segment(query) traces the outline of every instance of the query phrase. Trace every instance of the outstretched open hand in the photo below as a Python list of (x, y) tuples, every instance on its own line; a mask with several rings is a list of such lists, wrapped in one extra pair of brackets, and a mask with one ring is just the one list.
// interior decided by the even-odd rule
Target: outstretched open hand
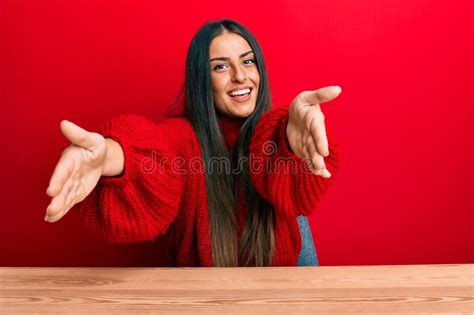
[(57, 221), (63, 217), (73, 206), (83, 200), (94, 189), (102, 174), (104, 165), (107, 155), (107, 146), (106, 141), (103, 136), (97, 133), (90, 132), (67, 120), (62, 120), (60, 126), (61, 130), (66, 139), (70, 141), (71, 145), (64, 149), (51, 177), (47, 191), (47, 195), (52, 198), (46, 212), (45, 220), (52, 223)]
[(328, 141), (325, 128), (324, 115), (321, 110), (320, 104), (330, 101), (337, 97), (342, 91), (339, 86), (329, 86), (313, 91), (305, 91), (298, 94), (291, 104), (289, 110), (289, 119), (286, 132), (290, 146), (294, 153), (301, 158), (310, 162), (310, 167), (314, 174), (327, 178), (331, 176), (325, 165), (324, 158), (329, 155)]

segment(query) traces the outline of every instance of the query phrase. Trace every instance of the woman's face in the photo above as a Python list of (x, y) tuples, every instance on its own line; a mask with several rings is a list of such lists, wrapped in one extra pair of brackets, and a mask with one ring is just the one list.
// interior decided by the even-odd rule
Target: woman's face
[(260, 77), (252, 49), (246, 40), (238, 34), (225, 32), (212, 40), (210, 47), (210, 54), (211, 76), (214, 104), (217, 111), (224, 115), (235, 117), (248, 117), (255, 109)]

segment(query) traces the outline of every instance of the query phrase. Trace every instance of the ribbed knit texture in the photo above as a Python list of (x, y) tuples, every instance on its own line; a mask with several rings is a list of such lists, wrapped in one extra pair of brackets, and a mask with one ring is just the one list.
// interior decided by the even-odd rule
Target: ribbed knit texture
[[(206, 185), (202, 162), (200, 145), (189, 121), (184, 118), (168, 118), (157, 124), (137, 115), (123, 115), (114, 118), (102, 126), (99, 133), (120, 143), (125, 155), (124, 174), (114, 177), (102, 177), (98, 184), (86, 199), (75, 206), (85, 227), (93, 234), (112, 242), (125, 243), (153, 240), (166, 232), (169, 240), (169, 251), (175, 266), (212, 266), (212, 261)], [(258, 192), (274, 206), (276, 214), (275, 225), (275, 254), (272, 266), (295, 266), (301, 246), (301, 239), (296, 216), (310, 214), (334, 177), (338, 163), (336, 146), (328, 129), (330, 155), (325, 159), (328, 170), (334, 175), (328, 180), (311, 173), (300, 158), (291, 151), (286, 136), (288, 109), (277, 109), (264, 114), (257, 125), (250, 144), (250, 176)], [(243, 119), (221, 118), (219, 123), (229, 149), (235, 146)], [(238, 219), (240, 232), (245, 221), (245, 211), (240, 211)], [(292, 172), (290, 163), (302, 165)], [(261, 150), (270, 142), (272, 147), (268, 150)], [(279, 159), (288, 160), (280, 164)]]
[(338, 162), (339, 152), (327, 122), (325, 122), (328, 141), (329, 155), (324, 159), (326, 167), (332, 176), (328, 179), (313, 174), (303, 160), (292, 152), (286, 134), (286, 128), (288, 121), (288, 111), (285, 107), (274, 110), (272, 114), (263, 116), (256, 129), (250, 145), (250, 163), (255, 171), (250, 173), (253, 182), (259, 193), (273, 205), (277, 208), (276, 214), (285, 218), (292, 219), (300, 215), (309, 215), (315, 209), (316, 205), (333, 180), (338, 168)]

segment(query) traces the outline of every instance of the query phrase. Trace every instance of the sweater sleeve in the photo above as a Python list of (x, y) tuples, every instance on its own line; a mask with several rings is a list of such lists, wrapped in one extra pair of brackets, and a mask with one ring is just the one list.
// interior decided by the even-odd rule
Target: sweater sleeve
[(103, 125), (99, 131), (104, 137), (113, 139), (120, 143), (124, 154), (124, 170), (121, 175), (112, 177), (101, 177), (96, 187), (83, 201), (75, 206), (78, 211), (82, 222), (91, 233), (112, 242), (125, 243), (152, 240), (161, 234), (165, 233), (177, 214), (183, 193), (183, 174), (172, 167), (171, 160), (179, 155), (172, 140), (174, 132), (166, 125), (156, 124), (142, 117), (134, 115), (122, 115), (114, 118)]
[(249, 170), (250, 176), (258, 192), (275, 207), (275, 213), (286, 218), (294, 218), (299, 215), (308, 215), (312, 213), (320, 199), (333, 181), (338, 169), (339, 159), (339, 152), (331, 131), (326, 124), (326, 131), (328, 140), (329, 154), (324, 160), (331, 177), (326, 179), (320, 176), (316, 176), (305, 163), (303, 159), (298, 156), (292, 151), (287, 138), (286, 129), (289, 117), (287, 108), (278, 108), (264, 114), (257, 125), (249, 146)]

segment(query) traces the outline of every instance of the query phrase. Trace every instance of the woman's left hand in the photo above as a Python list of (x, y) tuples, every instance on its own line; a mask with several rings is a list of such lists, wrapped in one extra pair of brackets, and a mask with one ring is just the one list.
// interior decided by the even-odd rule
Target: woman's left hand
[(313, 91), (305, 91), (296, 96), (292, 102), (289, 109), (289, 119), (286, 132), (290, 146), (294, 153), (301, 158), (311, 162), (310, 167), (314, 174), (327, 178), (331, 176), (325, 165), (324, 160), (329, 154), (328, 142), (325, 129), (324, 117), (319, 104), (330, 101), (338, 96), (342, 91), (339, 86), (329, 86)]

